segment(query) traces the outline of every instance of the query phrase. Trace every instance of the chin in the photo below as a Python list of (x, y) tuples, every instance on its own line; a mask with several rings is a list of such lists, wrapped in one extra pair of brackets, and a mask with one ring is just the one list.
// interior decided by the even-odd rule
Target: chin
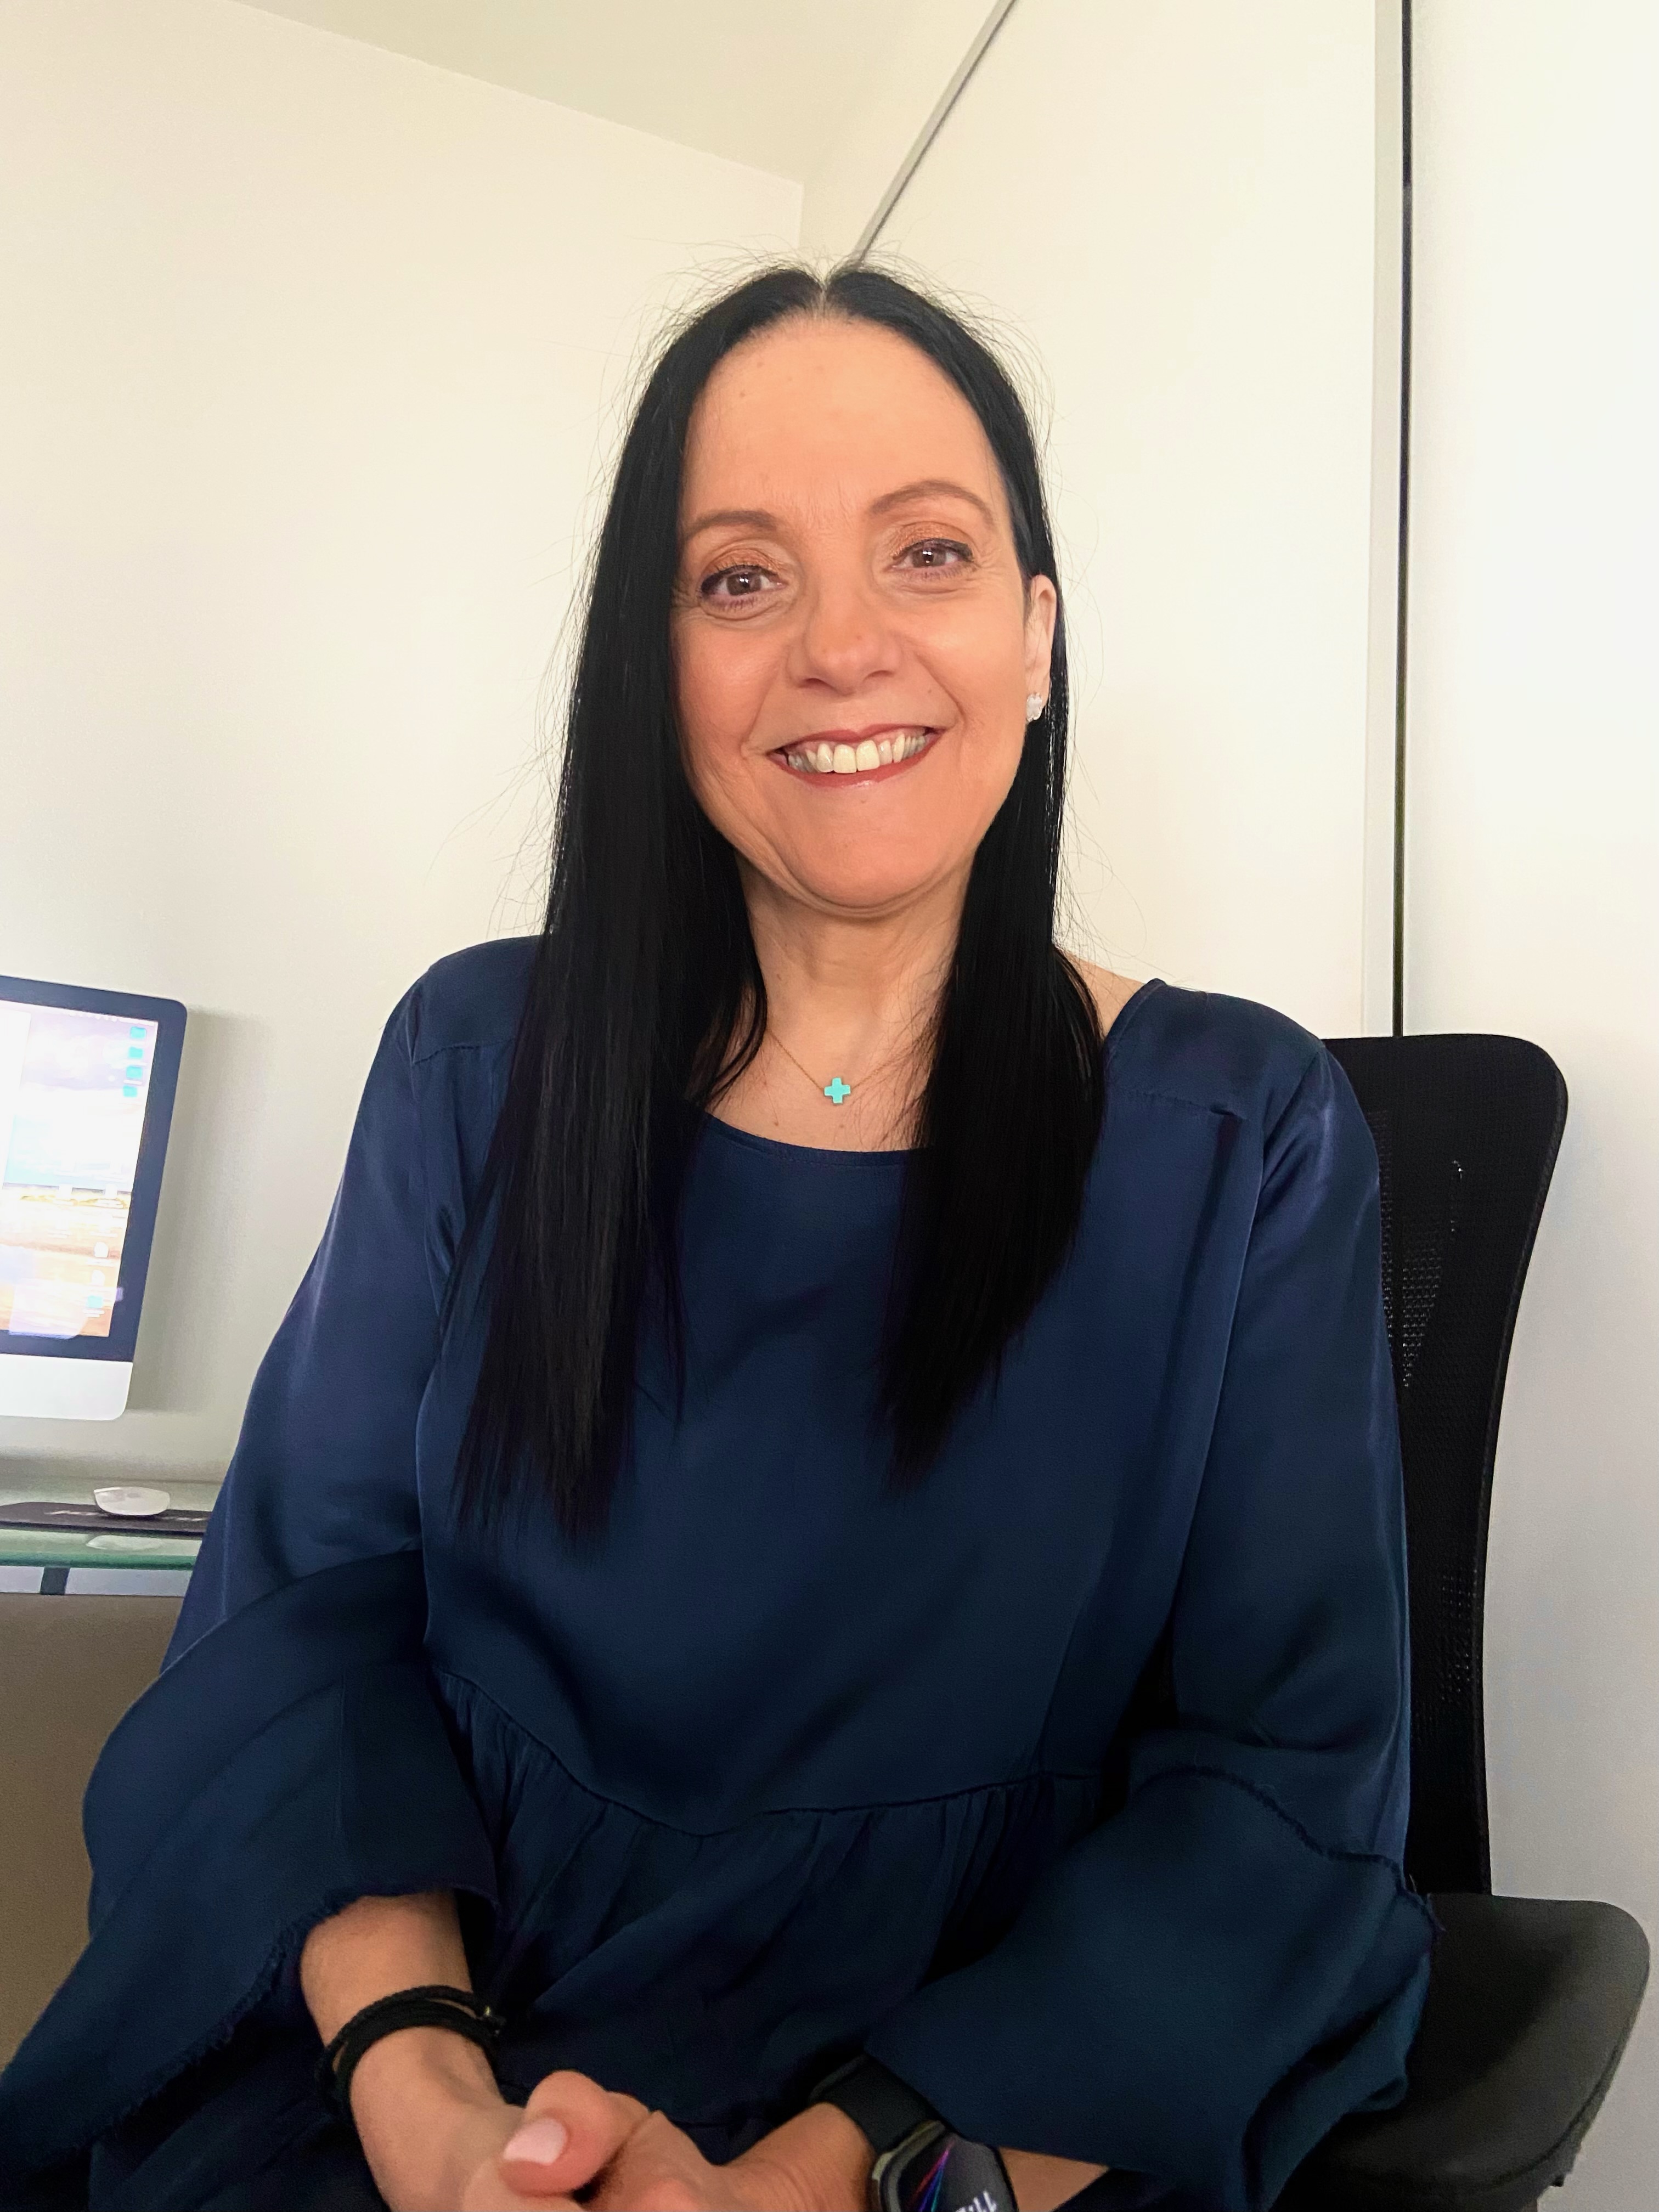
[(805, 859), (796, 871), (797, 879), (813, 899), (844, 913), (880, 913), (904, 904), (938, 884), (942, 877), (954, 872), (941, 855), (928, 861), (851, 866), (815, 865)]

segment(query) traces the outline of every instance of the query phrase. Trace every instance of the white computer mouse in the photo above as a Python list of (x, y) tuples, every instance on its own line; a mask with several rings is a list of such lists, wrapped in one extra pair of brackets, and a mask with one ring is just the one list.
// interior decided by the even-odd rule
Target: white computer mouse
[(142, 1486), (117, 1486), (94, 1488), (93, 1501), (105, 1513), (128, 1517), (148, 1517), (159, 1515), (167, 1510), (170, 1504), (170, 1493), (161, 1489)]

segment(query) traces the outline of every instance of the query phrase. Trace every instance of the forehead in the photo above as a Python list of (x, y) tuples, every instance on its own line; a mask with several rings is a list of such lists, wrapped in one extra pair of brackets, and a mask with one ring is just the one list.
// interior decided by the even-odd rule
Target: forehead
[(933, 478), (960, 482), (1006, 518), (1006, 501), (995, 459), (974, 410), (950, 379), (915, 347), (890, 331), (866, 323), (827, 317), (793, 319), (747, 341), (724, 358), (708, 380), (690, 420), (683, 478), (682, 519), (713, 507), (750, 507), (805, 516), (825, 508), (860, 509), (900, 485)]

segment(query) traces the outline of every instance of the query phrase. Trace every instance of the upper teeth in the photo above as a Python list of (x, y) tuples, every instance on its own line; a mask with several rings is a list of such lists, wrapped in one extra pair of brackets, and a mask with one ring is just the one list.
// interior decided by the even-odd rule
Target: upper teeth
[(786, 750), (783, 756), (787, 765), (805, 772), (848, 774), (866, 771), (908, 758), (921, 750), (929, 733), (921, 729), (875, 739), (864, 739), (856, 745), (821, 740)]

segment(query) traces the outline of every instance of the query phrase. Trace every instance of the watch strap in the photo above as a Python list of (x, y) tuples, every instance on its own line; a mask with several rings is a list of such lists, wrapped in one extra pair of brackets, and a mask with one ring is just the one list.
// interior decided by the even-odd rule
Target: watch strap
[(823, 2078), (809, 2094), (807, 2103), (830, 2102), (842, 2109), (863, 2132), (878, 2157), (896, 2146), (925, 2123), (941, 2123), (941, 2115), (905, 2081), (869, 2055), (860, 2052)]

